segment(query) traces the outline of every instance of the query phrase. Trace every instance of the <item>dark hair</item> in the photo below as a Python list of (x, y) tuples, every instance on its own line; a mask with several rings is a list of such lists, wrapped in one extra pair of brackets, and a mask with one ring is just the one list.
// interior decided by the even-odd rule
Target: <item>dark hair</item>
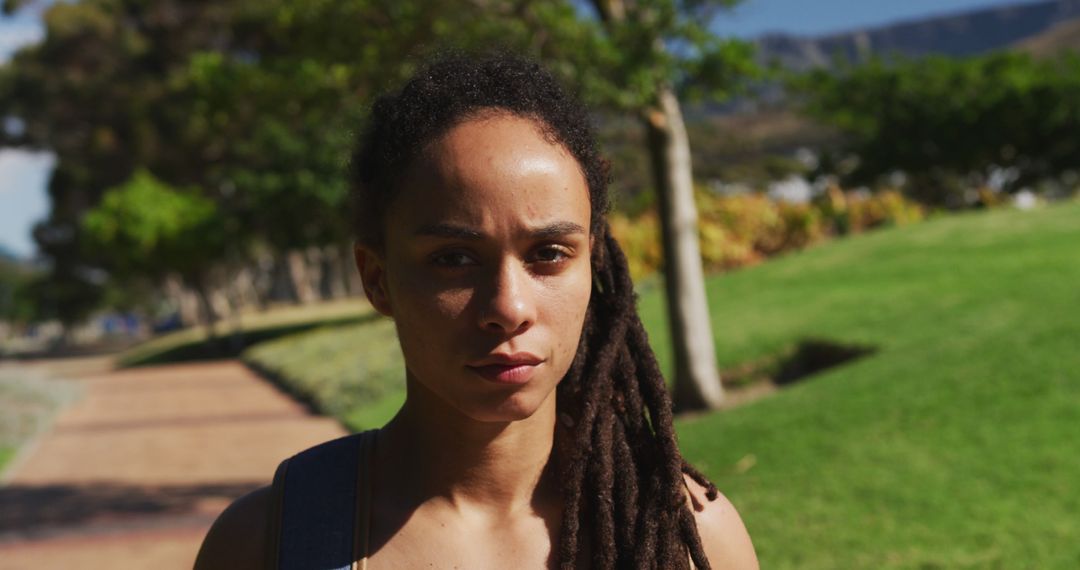
[(598, 151), (585, 108), (565, 93), (557, 82), (535, 62), (507, 55), (477, 59), (456, 55), (442, 58), (416, 74), (400, 92), (383, 96), (374, 103), (369, 123), (353, 160), (353, 194), (355, 231), (362, 242), (374, 246), (382, 245), (383, 232), (382, 221), (385, 210), (396, 192), (400, 175), (425, 147), (458, 124), (482, 114), (501, 111), (535, 120), (548, 138), (569, 150), (582, 168), (590, 193), (593, 235), (599, 235), (608, 205), (608, 165)]
[(473, 58), (458, 55), (443, 58), (417, 73), (400, 91), (380, 98), (373, 107), (371, 118), (354, 159), (354, 199), (358, 239), (371, 246), (382, 246), (382, 217), (394, 194), (399, 176), (427, 145), (459, 123), (485, 113), (504, 112), (535, 120), (547, 137), (569, 150), (581, 167), (589, 187), (592, 219), (594, 288), (574, 363), (559, 385), (557, 395), (559, 418), (569, 437), (556, 439), (564, 457), (562, 477), (564, 513), (559, 549), (560, 567), (569, 570), (577, 567), (582, 544), (588, 542), (594, 568), (688, 568), (690, 555), (696, 568), (709, 569), (685, 492), (684, 472), (706, 488), (709, 500), (717, 498), (717, 488), (682, 458), (676, 444), (670, 397), (635, 307), (636, 298), (625, 257), (606, 224), (608, 173), (584, 106), (562, 89), (556, 80), (537, 63), (508, 54)]

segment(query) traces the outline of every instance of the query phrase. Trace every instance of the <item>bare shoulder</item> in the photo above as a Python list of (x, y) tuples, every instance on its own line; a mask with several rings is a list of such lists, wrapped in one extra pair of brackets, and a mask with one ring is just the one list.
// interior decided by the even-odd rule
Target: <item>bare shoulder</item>
[(684, 476), (689, 491), (688, 501), (695, 518), (706, 556), (714, 570), (757, 570), (759, 566), (750, 537), (740, 516), (730, 501), (722, 493), (713, 501), (708, 501), (705, 488), (688, 476)]
[(260, 569), (265, 567), (265, 552), (267, 548), (267, 530), (272, 506), (271, 489), (267, 486), (251, 492), (236, 500), (218, 517), (204, 539), (195, 563), (195, 570), (236, 569)]

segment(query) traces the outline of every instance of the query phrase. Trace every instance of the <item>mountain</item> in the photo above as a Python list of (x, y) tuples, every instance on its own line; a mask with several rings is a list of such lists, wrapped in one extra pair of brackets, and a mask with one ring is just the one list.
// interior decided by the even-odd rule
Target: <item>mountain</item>
[[(827, 66), (834, 57), (840, 56), (854, 62), (870, 55), (899, 55), (914, 57), (932, 54), (959, 56), (973, 55), (1013, 46), (1066, 24), (1071, 20), (1080, 20), (1080, 0), (1048, 0), (1039, 2), (988, 8), (830, 35), (815, 38), (780, 34), (765, 35), (757, 40), (759, 57), (765, 62), (776, 62), (788, 69), (800, 70), (818, 66)], [(1077, 27), (1061, 28), (1068, 38), (1076, 42)]]
[(1080, 52), (1080, 18), (1060, 23), (1038, 35), (1028, 38), (1016, 43), (1013, 47), (1040, 57), (1049, 56), (1068, 50)]

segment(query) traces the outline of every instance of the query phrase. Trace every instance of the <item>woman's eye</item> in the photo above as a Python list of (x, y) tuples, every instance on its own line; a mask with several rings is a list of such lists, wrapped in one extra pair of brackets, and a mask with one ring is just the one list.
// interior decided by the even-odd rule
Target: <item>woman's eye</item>
[(475, 264), (475, 261), (467, 254), (459, 252), (449, 252), (436, 255), (432, 257), (432, 261), (435, 265), (443, 267), (462, 267)]
[(536, 250), (534, 257), (535, 261), (543, 263), (558, 263), (563, 261), (569, 257), (569, 255), (564, 249), (554, 246), (546, 246)]

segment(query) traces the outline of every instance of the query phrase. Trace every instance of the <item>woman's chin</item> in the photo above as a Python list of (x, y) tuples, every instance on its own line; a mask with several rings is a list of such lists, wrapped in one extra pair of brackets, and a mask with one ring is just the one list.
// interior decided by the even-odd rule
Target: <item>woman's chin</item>
[(535, 394), (531, 394), (526, 390), (503, 396), (498, 401), (481, 402), (472, 402), (461, 410), (466, 415), (476, 421), (487, 423), (506, 423), (526, 420), (534, 417), (543, 406), (548, 398), (539, 397)]

